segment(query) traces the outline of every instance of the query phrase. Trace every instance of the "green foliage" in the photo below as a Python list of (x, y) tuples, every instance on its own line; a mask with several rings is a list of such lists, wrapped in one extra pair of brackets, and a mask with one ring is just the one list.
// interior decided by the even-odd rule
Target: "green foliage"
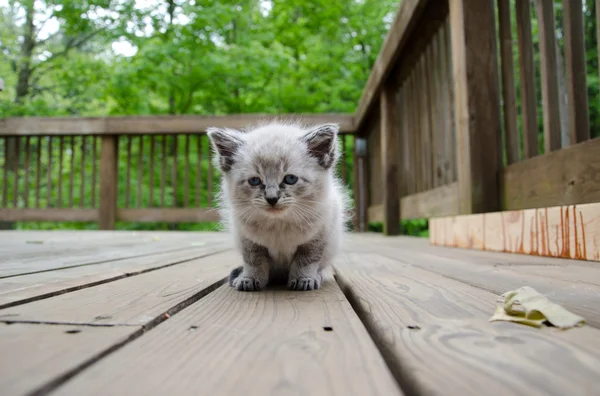
[[(292, 0), (231, 0), (153, 0), (147, 3), (130, 0), (36, 0), (17, 0), (0, 7), (0, 76), (5, 80), (6, 90), (0, 94), (0, 117), (29, 115), (44, 116), (69, 116), (175, 114), (290, 113), (353, 112), (398, 4), (396, 0)], [(81, 170), (81, 150), (69, 151), (70, 138), (65, 139), (62, 172), (58, 171), (59, 149), (57, 138), (49, 150), (47, 139), (32, 138), (31, 143), (32, 154), (41, 143), (40, 207), (66, 207), (71, 187), (74, 191), (74, 207), (92, 208), (90, 144), (85, 148), (87, 161)], [(149, 172), (149, 137), (143, 137), (143, 152), (139, 153), (139, 138), (132, 141), (129, 199), (126, 203), (128, 150), (125, 136), (119, 144), (119, 207), (137, 207), (139, 185), (141, 207), (161, 206), (161, 136), (156, 141), (153, 173)], [(177, 138), (178, 155), (174, 155), (174, 137), (167, 140), (164, 205), (168, 207), (182, 206), (184, 202), (185, 162), (183, 157), (184, 137)], [(208, 142), (203, 138), (202, 161), (198, 163), (197, 137), (191, 137), (188, 190), (190, 205), (200, 207), (214, 206), (208, 195)], [(25, 181), (24, 156), (20, 157), (19, 170), (7, 178), (8, 200), (12, 204), (15, 191), (24, 192)], [(119, 229), (214, 229), (216, 225), (118, 224)], [(19, 223), (19, 228), (95, 228), (95, 223)], [(352, 157), (345, 156), (346, 179), (352, 184)], [(195, 191), (198, 165), (201, 173), (200, 190)], [(214, 174), (213, 196), (218, 190), (218, 176)], [(352, 153), (352, 140), (346, 139), (345, 150)], [(24, 207), (24, 196), (20, 193), (17, 207)], [(138, 177), (138, 161), (141, 157), (143, 173)], [(37, 202), (31, 195), (27, 203), (31, 208)], [(32, 191), (36, 184), (32, 176), (28, 184)], [(53, 162), (52, 168), (46, 169), (49, 157)], [(0, 155), (7, 149), (1, 142)], [(57, 189), (62, 179), (62, 193)], [(32, 45), (24, 52), (26, 42)], [(28, 29), (30, 19), (34, 29)], [(76, 148), (82, 143), (76, 138)]]

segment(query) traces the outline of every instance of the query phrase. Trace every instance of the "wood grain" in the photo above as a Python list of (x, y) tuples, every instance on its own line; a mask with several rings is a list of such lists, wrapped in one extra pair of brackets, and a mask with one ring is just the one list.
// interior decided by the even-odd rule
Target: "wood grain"
[(597, 176), (600, 172), (600, 139), (593, 139), (564, 149), (508, 166), (502, 170), (500, 177), (502, 185), (502, 209), (510, 210), (590, 203), (600, 202), (600, 181)]
[(519, 145), (519, 136), (517, 126), (517, 112), (516, 91), (514, 73), (513, 44), (510, 8), (510, 4), (509, 0), (498, 0), (497, 2), (499, 25), (501, 61), (502, 93), (502, 104), (504, 119), (504, 123), (505, 151), (508, 165), (520, 160)]
[(111, 325), (142, 325), (146, 324), (175, 306), (226, 278), (230, 270), (241, 262), (241, 257), (236, 253), (227, 252), (176, 264), (172, 266), (103, 284), (95, 287), (87, 288), (18, 306), (4, 309), (0, 313), (0, 320), (52, 323)]
[(142, 135), (137, 138), (139, 139), (137, 166), (138, 166), (137, 173), (137, 179), (136, 177), (137, 186), (136, 207), (139, 208), (142, 206), (142, 186), (145, 184), (143, 179), (144, 173), (144, 136)]
[(524, 158), (530, 158), (535, 157), (538, 153), (538, 141), (537, 104), (536, 81), (531, 20), (531, 5), (530, 0), (516, 0), (515, 6), (519, 53), (519, 64), (521, 104), (522, 110), (523, 138), (523, 146)]
[(600, 261), (600, 203), (592, 204), (492, 213), (434, 219), (430, 220), (430, 241), (437, 245), (545, 256)]
[(544, 113), (544, 149), (545, 153), (557, 150), (561, 148), (560, 128), (560, 118), (557, 61), (556, 47), (554, 3), (543, 0), (536, 0), (536, 8), (538, 11), (538, 23), (540, 40), (540, 66), (542, 82), (542, 102)]
[(465, 214), (493, 211), (499, 208), (497, 174), (501, 166), (501, 127), (499, 109), (498, 76), (495, 28), (493, 2), (476, 0), (457, 0), (450, 3), (450, 22), (452, 46), (452, 62), (454, 81), (455, 122), (457, 134), (457, 160), (459, 200), (459, 212)]
[(589, 109), (588, 96), (586, 62), (586, 51), (584, 37), (584, 26), (583, 7), (582, 0), (570, 0), (563, 3), (565, 51), (565, 55), (569, 118), (569, 128), (571, 144), (587, 141), (590, 137)]
[(42, 272), (3, 280), (0, 285), (0, 308), (22, 304), (32, 300), (44, 298), (73, 291), (128, 276), (138, 275), (143, 272), (210, 255), (226, 249), (227, 245), (219, 240), (204, 242), (205, 246), (177, 251), (173, 251), (120, 260), (108, 261), (104, 263), (67, 268), (55, 271)]
[(364, 88), (355, 114), (354, 125), (357, 130), (361, 128), (366, 119), (368, 114), (372, 109), (378, 100), (380, 89), (391, 72), (394, 68), (396, 61), (403, 49), (407, 44), (412, 33), (420, 20), (428, 0), (405, 0), (401, 3), (395, 19), (387, 35)]
[(388, 85), (382, 88), (381, 101), (381, 141), (382, 175), (381, 186), (383, 190), (384, 224), (384, 233), (387, 235), (398, 235), (400, 231), (399, 182), (399, 157), (398, 152), (399, 138), (399, 134), (396, 128), (397, 123), (396, 118), (397, 107), (396, 100), (396, 93), (394, 87)]
[(10, 356), (10, 359), (4, 358), (0, 360), (0, 393), (4, 396), (8, 396), (29, 394), (53, 379), (83, 364), (104, 350), (116, 344), (124, 342), (137, 329), (130, 327), (112, 327), (108, 328), (72, 326), (43, 326), (36, 324), (13, 324), (9, 325), (0, 323), (0, 347), (3, 352), (3, 356)]
[[(76, 394), (129, 394), (192, 393), (201, 388), (203, 393), (223, 395), (237, 393), (242, 387), (247, 395), (284, 394), (346, 395), (397, 395), (402, 394), (369, 336), (335, 283), (329, 281), (319, 291), (302, 293), (274, 289), (259, 293), (239, 293), (226, 285), (157, 327), (152, 331), (90, 368), (58, 390), (57, 395)], [(210, 365), (211, 370), (197, 370)], [(102, 384), (101, 388), (89, 384)]]
[(216, 116), (179, 115), (143, 116), (86, 117), (9, 117), (4, 119), (0, 126), (0, 136), (31, 135), (107, 135), (164, 134), (204, 133), (208, 127), (226, 127), (240, 129), (274, 119), (289, 119), (302, 121), (308, 124), (339, 123), (341, 133), (353, 133), (355, 128), (352, 114), (338, 114), (247, 114)]
[[(392, 369), (401, 380), (403, 386), (415, 394), (464, 395), (480, 395), (483, 388), (489, 395), (532, 395), (593, 394), (597, 384), (596, 379), (600, 372), (600, 348), (597, 341), (600, 331), (588, 327), (558, 333), (548, 329), (534, 329), (521, 325), (506, 323), (489, 323), (498, 295), (413, 266), (416, 259), (407, 258), (400, 262), (373, 254), (352, 254), (337, 266), (338, 277), (388, 361)], [(540, 357), (544, 356), (542, 370)], [(565, 371), (573, 374), (565, 377)]]
[(24, 149), (25, 155), (25, 160), (24, 164), (25, 174), (23, 194), (23, 205), (26, 209), (29, 205), (29, 176), (31, 172), (30, 165), (31, 150), (30, 141), (31, 137), (27, 136), (24, 140), (25, 140), (25, 145)]
[(101, 142), (100, 167), (100, 192), (99, 215), (99, 225), (101, 230), (114, 229), (116, 220), (117, 204), (117, 188), (118, 166), (118, 141), (116, 136), (103, 136)]
[(220, 216), (217, 210), (213, 208), (149, 208), (147, 209), (143, 208), (141, 209), (117, 209), (117, 219), (121, 221), (132, 222), (167, 222), (171, 223), (192, 222), (216, 222), (220, 220)]

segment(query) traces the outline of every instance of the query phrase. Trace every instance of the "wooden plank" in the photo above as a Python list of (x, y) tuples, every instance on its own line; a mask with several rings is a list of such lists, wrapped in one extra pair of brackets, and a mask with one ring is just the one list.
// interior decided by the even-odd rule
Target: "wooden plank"
[(430, 240), (433, 244), (463, 248), (506, 252), (595, 261), (600, 261), (600, 203), (590, 204), (491, 213), (435, 219), (430, 222)]
[[(499, 295), (523, 285), (531, 286), (558, 304), (585, 318), (588, 324), (596, 328), (600, 327), (600, 312), (597, 308), (600, 303), (600, 290), (597, 285), (600, 281), (600, 270), (596, 263), (577, 261), (546, 257), (461, 249), (433, 246), (426, 239), (413, 237), (387, 238), (383, 242), (381, 237), (351, 241), (351, 251), (375, 253), (434, 272), (449, 279), (453, 279)], [(527, 265), (539, 268), (538, 274), (530, 274), (527, 270)], [(559, 275), (552, 274), (551, 268), (559, 269)], [(571, 280), (564, 280), (566, 273)]]
[(491, 1), (469, 0), (458, 0), (450, 3), (450, 22), (452, 45), (452, 64), (454, 83), (455, 122), (457, 134), (457, 163), (460, 213), (476, 213), (492, 211), (499, 208), (497, 173), (501, 168), (501, 128), (499, 108), (498, 78), (494, 12), (494, 6)]
[(13, 191), (13, 207), (16, 208), (18, 207), (18, 199), (20, 190), (19, 185), (19, 175), (20, 159), (21, 150), (20, 149), (20, 145), (21, 139), (15, 137), (15, 151), (16, 155), (15, 162), (16, 166), (13, 170), (14, 178), (14, 185), (15, 191)]
[[(407, 220), (412, 219), (421, 219), (433, 217), (446, 216), (454, 215), (458, 214), (458, 184), (454, 182), (444, 186), (422, 192), (409, 195), (401, 198), (399, 202), (400, 210), (403, 219)], [(368, 208), (370, 221), (377, 222), (383, 221), (384, 217), (384, 210), (383, 205), (373, 205)]]
[(49, 135), (55, 136), (64, 135), (109, 135), (164, 134), (203, 133), (210, 127), (224, 127), (241, 129), (268, 121), (287, 119), (307, 124), (339, 123), (341, 133), (353, 133), (355, 130), (353, 114), (334, 113), (332, 114), (247, 114), (216, 116), (179, 115), (143, 116), (87, 117), (13, 117), (5, 118), (0, 126), (0, 136)]
[(80, 148), (81, 152), (80, 165), (80, 184), (79, 201), (79, 205), (81, 208), (85, 207), (85, 182), (86, 178), (85, 174), (86, 170), (86, 159), (87, 153), (86, 146), (86, 142), (88, 138), (82, 135), (81, 140), (81, 144)]
[(394, 87), (386, 84), (382, 89), (380, 111), (381, 109), (381, 136), (382, 180), (384, 216), (384, 233), (387, 235), (397, 235), (400, 231), (400, 223), (399, 188), (398, 184), (399, 178), (399, 161), (398, 144), (399, 134), (396, 128), (397, 123), (396, 120), (397, 107), (396, 102), (396, 93)]
[(595, 139), (559, 150), (546, 155), (530, 159), (507, 167), (501, 172), (502, 192), (502, 209), (509, 210), (600, 202), (600, 181), (597, 176), (600, 172), (600, 139)]
[(177, 163), (179, 154), (178, 149), (178, 135), (174, 135), (172, 138), (172, 148), (171, 146), (172, 164), (171, 174), (172, 180), (172, 206), (174, 207), (178, 207), (177, 190), (178, 192), (177, 186), (178, 178), (177, 167)]
[(155, 136), (151, 135), (149, 138), (150, 142), (150, 157), (149, 185), (150, 189), (149, 194), (149, 207), (154, 207), (154, 179), (155, 181), (154, 174), (155, 151)]
[(586, 61), (586, 51), (584, 37), (584, 24), (582, 0), (572, 0), (563, 2), (565, 53), (569, 119), (569, 128), (571, 144), (582, 142), (590, 139), (589, 105), (588, 100)]
[(440, 75), (441, 62), (438, 42), (440, 37), (439, 30), (434, 37), (431, 46), (431, 64), (432, 80), (430, 83), (430, 96), (432, 99), (432, 116), (434, 128), (433, 158), (434, 162), (433, 168), (434, 172), (434, 186), (437, 187), (445, 184), (446, 173), (444, 167), (446, 159), (444, 157), (447, 144), (446, 135), (443, 128), (444, 124), (442, 113), (442, 97)]
[(373, 67), (361, 96), (355, 115), (354, 125), (357, 130), (360, 130), (366, 120), (367, 116), (369, 112), (378, 100), (380, 93), (380, 89), (388, 78), (395, 65), (397, 59), (409, 40), (413, 31), (417, 25), (429, 0), (404, 0), (400, 5), (398, 12), (394, 21), (387, 35)]
[(174, 223), (185, 222), (217, 222), (220, 218), (218, 211), (213, 208), (138, 208), (134, 209), (117, 209), (117, 218), (119, 221), (134, 222), (170, 222)]
[(63, 205), (62, 197), (63, 185), (63, 169), (64, 147), (64, 136), (59, 136), (59, 157), (58, 180), (58, 192), (57, 205), (60, 209)]
[(96, 158), (97, 154), (97, 143), (98, 137), (94, 136), (92, 138), (92, 173), (91, 184), (92, 182), (91, 191), (91, 207), (94, 208), (96, 207), (96, 186), (97, 164)]
[(143, 144), (144, 136), (142, 135), (138, 137), (139, 141), (138, 145), (137, 174), (137, 186), (136, 207), (138, 208), (142, 207), (142, 187), (144, 184), (143, 178), (144, 162), (144, 153), (143, 149), (144, 145)]
[(0, 319), (21, 322), (31, 322), (77, 324), (83, 325), (87, 324), (121, 326), (125, 325), (136, 326), (145, 325), (179, 303), (187, 300), (195, 295), (222, 283), (235, 263), (241, 259), (237, 253), (227, 252), (187, 261), (168, 267), (84, 289), (10, 308), (3, 309)]
[(542, 103), (544, 111), (544, 147), (546, 153), (557, 150), (561, 148), (558, 78), (555, 29), (555, 22), (554, 3), (543, 0), (536, 0), (536, 8), (538, 11), (538, 20), (540, 48), (540, 66), (542, 82)]
[(26, 209), (29, 205), (29, 176), (31, 172), (30, 167), (31, 148), (30, 143), (30, 138), (29, 136), (25, 138), (25, 149), (24, 147), (25, 154), (25, 158), (24, 167), (25, 171), (24, 190), (24, 206)]
[(208, 164), (207, 187), (207, 207), (213, 207), (213, 184), (214, 172), (213, 161), (212, 154), (213, 156), (212, 148), (208, 145)]
[(127, 136), (127, 148), (126, 171), (126, 179), (125, 202), (125, 206), (126, 208), (130, 207), (130, 198), (131, 182), (132, 160), (132, 146), (133, 136)]
[(440, 30), (441, 39), (440, 40), (440, 47), (442, 63), (442, 69), (443, 95), (442, 99), (444, 106), (444, 117), (446, 122), (444, 130), (447, 137), (446, 154), (446, 158), (448, 158), (448, 162), (446, 166), (446, 171), (448, 175), (446, 183), (452, 182), (456, 180), (456, 138), (454, 118), (453, 86), (450, 33), (449, 30), (449, 22), (447, 17), (446, 21)]
[(99, 226), (101, 230), (114, 229), (116, 220), (117, 204), (118, 152), (117, 143), (118, 145), (118, 137), (114, 136), (103, 136), (102, 141), (100, 159), (100, 191), (99, 214)]
[[(243, 388), (247, 395), (281, 394), (285, 393), (343, 395), (398, 395), (402, 394), (367, 332), (335, 283), (327, 281), (320, 290), (309, 293), (300, 293), (284, 290), (269, 290), (259, 293), (238, 293), (227, 285), (217, 290), (119, 351), (99, 362), (57, 390), (58, 395), (90, 393), (97, 389), (99, 393), (120, 394), (132, 394), (165, 393), (186, 394), (202, 388), (202, 393), (224, 395), (233, 394)], [(196, 370), (211, 364), (212, 370)], [(101, 388), (89, 384), (102, 384)]]
[(53, 206), (52, 197), (52, 163), (53, 153), (52, 144), (54, 139), (52, 137), (48, 137), (47, 156), (47, 162), (48, 160), (47, 168), (47, 183), (46, 187), (47, 193), (46, 207), (50, 207)]
[(50, 135), (57, 136), (86, 134), (86, 135), (106, 133), (106, 119), (101, 117), (9, 117), (5, 119), (5, 127), (0, 129), (0, 135), (16, 135), (20, 136), (29, 135)]
[(97, 209), (67, 208), (0, 208), (0, 218), (6, 221), (80, 221), (84, 222), (99, 221), (99, 216)]
[(536, 91), (536, 79), (531, 22), (531, 5), (530, 0), (516, 0), (516, 14), (519, 56), (521, 105), (522, 109), (523, 139), (523, 146), (524, 158), (531, 158), (537, 156), (538, 152), (537, 94)]
[[(338, 278), (376, 341), (396, 377), (415, 394), (481, 395), (481, 389), (488, 389), (493, 394), (543, 395), (586, 394), (597, 386), (597, 377), (600, 373), (600, 356), (599, 331), (589, 327), (572, 329), (567, 332), (556, 332), (551, 329), (538, 329), (510, 323), (488, 323), (494, 311), (498, 295), (418, 268), (414, 264), (427, 259), (405, 258), (400, 262), (372, 254), (353, 254), (337, 266)], [(543, 370), (540, 370), (539, 356), (545, 356)], [(525, 344), (531, 353), (524, 353)], [(565, 377), (564, 372), (575, 373)]]
[(423, 191), (432, 188), (432, 163), (431, 140), (430, 109), (429, 104), (427, 82), (429, 78), (427, 74), (425, 51), (421, 55), (418, 65), (419, 77), (419, 88), (421, 92), (421, 126), (422, 128), (420, 132), (422, 148), (420, 161), (423, 167)]
[(8, 177), (9, 159), (8, 149), (9, 143), (9, 138), (6, 137), (3, 139), (4, 143), (4, 156), (3, 173), (2, 207), (8, 207), (8, 181), (9, 175)]
[(194, 246), (204, 244), (196, 248), (155, 254), (132, 258), (113, 261), (92, 265), (87, 265), (61, 269), (54, 271), (40, 272), (28, 275), (4, 279), (0, 286), (0, 309), (18, 305), (66, 293), (135, 275), (210, 255), (226, 249), (226, 245), (213, 238), (200, 238), (198, 242), (193, 242)]
[(69, 208), (73, 208), (74, 194), (74, 190), (75, 156), (75, 137), (71, 135), (70, 140), (70, 157), (69, 180)]
[(519, 136), (517, 126), (517, 113), (516, 92), (514, 72), (513, 45), (510, 6), (509, 0), (497, 0), (499, 26), (501, 61), (502, 93), (502, 104), (504, 119), (504, 125), (505, 149), (507, 164), (512, 164), (520, 160), (519, 145)]
[(401, 198), (400, 203), (400, 211), (405, 219), (418, 219), (442, 216), (454, 215), (458, 213), (458, 184), (455, 182), (423, 192), (414, 194)]
[(161, 183), (160, 187), (161, 191), (161, 198), (160, 196), (161, 201), (160, 206), (165, 208), (165, 199), (166, 187), (165, 189), (166, 181), (166, 166), (167, 156), (166, 145), (167, 135), (162, 135), (161, 144), (161, 151), (162, 155), (161, 162)]
[(184, 154), (185, 158), (184, 179), (184, 202), (183, 207), (189, 207), (189, 177), (190, 157), (189, 159), (190, 153), (190, 135), (186, 133), (185, 138)]
[(196, 178), (195, 189), (196, 197), (196, 207), (202, 207), (201, 200), (202, 178), (202, 135), (197, 135), (197, 155)]
[(45, 326), (37, 324), (13, 324), (9, 325), (0, 323), (0, 345), (4, 356), (11, 356), (10, 359), (0, 359), (0, 393), (5, 396), (30, 394), (56, 378), (88, 362), (103, 351), (113, 346), (126, 342), (129, 336), (139, 328), (133, 327), (108, 327), (54, 326)]
[(38, 208), (40, 207), (40, 198), (41, 186), (40, 182), (41, 176), (42, 152), (42, 146), (43, 140), (42, 136), (37, 138), (36, 157), (36, 173), (35, 196), (35, 207)]

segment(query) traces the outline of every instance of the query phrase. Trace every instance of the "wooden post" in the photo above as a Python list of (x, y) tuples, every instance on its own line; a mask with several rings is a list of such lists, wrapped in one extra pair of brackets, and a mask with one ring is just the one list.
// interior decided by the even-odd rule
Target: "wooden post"
[(99, 228), (102, 230), (112, 230), (115, 228), (117, 205), (117, 180), (118, 158), (118, 137), (111, 135), (102, 136), (101, 147), (100, 170), (100, 192), (99, 215)]
[(584, 26), (582, 0), (569, 0), (563, 2), (564, 20), (565, 49), (566, 67), (567, 71), (569, 123), (570, 139), (572, 144), (579, 143), (590, 139), (589, 109), (587, 87), (586, 79), (587, 75), (585, 53)]
[(365, 158), (367, 154), (367, 142), (365, 138), (355, 135), (354, 144), (353, 171), (354, 186), (353, 187), (354, 211), (354, 230), (360, 232), (365, 232), (368, 226), (367, 211), (368, 204), (365, 177), (366, 172), (365, 165)]
[(388, 84), (384, 84), (382, 88), (380, 99), (381, 123), (381, 166), (383, 178), (382, 181), (383, 192), (384, 228), (383, 232), (387, 235), (398, 235), (400, 232), (400, 216), (399, 193), (398, 179), (400, 154), (398, 148), (399, 131), (396, 128), (396, 94), (394, 89)]
[(455, 112), (457, 173), (459, 196), (459, 213), (464, 214), (496, 211), (500, 208), (498, 183), (497, 176), (501, 166), (501, 133), (498, 66), (494, 9), (493, 0), (450, 0), (450, 19)]

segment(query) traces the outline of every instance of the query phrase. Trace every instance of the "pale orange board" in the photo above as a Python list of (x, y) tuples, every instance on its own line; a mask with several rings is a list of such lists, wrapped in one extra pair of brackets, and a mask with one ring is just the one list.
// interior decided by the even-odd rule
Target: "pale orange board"
[(600, 203), (575, 205), (469, 215), (430, 219), (430, 242), (435, 245), (474, 249), (586, 260), (593, 261), (600, 261)]

